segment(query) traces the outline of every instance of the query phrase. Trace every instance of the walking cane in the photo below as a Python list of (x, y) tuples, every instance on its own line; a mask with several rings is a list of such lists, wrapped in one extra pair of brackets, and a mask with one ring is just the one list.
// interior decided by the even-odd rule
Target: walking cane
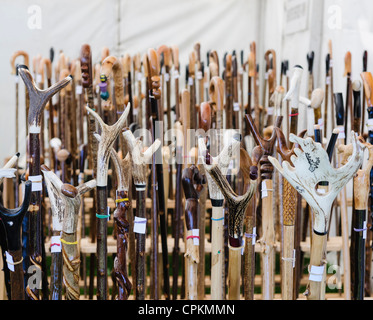
[[(228, 280), (228, 300), (240, 300), (240, 286), (241, 264), (241, 256), (244, 248), (243, 239), (243, 222), (246, 209), (256, 190), (257, 182), (252, 181), (249, 188), (244, 195), (240, 196), (235, 193), (226, 179), (224, 174), (220, 170), (219, 162), (230, 163), (230, 160), (238, 149), (241, 142), (234, 137), (224, 149), (227, 152), (223, 153), (224, 157), (219, 159), (212, 158), (212, 164), (206, 164), (206, 161), (202, 157), (205, 168), (223, 195), (228, 204), (229, 220), (228, 218), (229, 224), (228, 228), (229, 232), (229, 257)], [(207, 151), (207, 157), (209, 160), (210, 156)], [(200, 144), (205, 143), (199, 139)], [(202, 153), (206, 152), (203, 148)]]
[[(267, 114), (266, 127), (273, 125), (273, 118), (274, 106), (273, 102), (271, 98), (275, 91), (277, 86), (276, 71), (276, 52), (273, 50), (268, 50), (265, 54), (265, 59), (269, 61), (270, 61), (269, 66), (269, 68), (266, 74), (266, 79), (268, 83), (268, 101)], [(265, 105), (265, 100), (263, 100), (263, 105)]]
[(186, 296), (188, 300), (197, 300), (197, 288), (198, 284), (197, 279), (197, 268), (199, 261), (199, 231), (198, 226), (199, 204), (199, 195), (206, 181), (205, 176), (200, 174), (196, 165), (191, 165), (193, 166), (183, 169), (182, 183), (186, 201), (185, 206), (185, 225), (187, 230), (185, 255), (186, 261), (186, 277), (187, 281), (186, 290)]
[(86, 109), (97, 121), (101, 128), (101, 138), (99, 142), (97, 154), (97, 191), (96, 198), (97, 208), (96, 212), (97, 232), (97, 298), (100, 300), (107, 300), (107, 222), (110, 217), (107, 204), (107, 194), (108, 190), (107, 185), (107, 180), (108, 162), (111, 148), (114, 146), (115, 141), (123, 127), (129, 113), (130, 105), (127, 105), (123, 113), (115, 124), (111, 126), (106, 125), (98, 114), (87, 106)]
[[(365, 115), (366, 105), (366, 101), (363, 97), (362, 112), (361, 110), (362, 114), (361, 131), (361, 135), (363, 135), (365, 131)], [(363, 58), (363, 72), (367, 72), (368, 56), (368, 52), (366, 51), (364, 51)], [(365, 88), (363, 85), (363, 91), (362, 93), (364, 98), (365, 96)]]
[[(365, 274), (365, 245), (367, 229), (366, 213), (367, 213), (369, 193), (370, 174), (373, 164), (373, 146), (370, 144), (365, 142), (361, 136), (360, 141), (364, 147), (369, 151), (369, 156), (368, 161), (363, 168), (358, 170), (353, 182), (354, 190), (354, 215), (352, 228), (351, 245), (354, 246), (351, 264), (351, 272), (354, 280), (352, 284), (352, 300), (364, 300)], [(341, 154), (344, 164), (352, 152), (352, 145), (344, 146), (346, 145), (340, 145), (337, 151)]]
[[(368, 117), (367, 121), (368, 135), (368, 143), (373, 144), (373, 98), (373, 78), (371, 72), (364, 72), (360, 74), (363, 81), (364, 89), (364, 101), (366, 101), (367, 107)], [(371, 170), (370, 175), (370, 199), (369, 209), (370, 215), (369, 220), (372, 221), (373, 209), (373, 170)], [(366, 263), (366, 278), (365, 293), (369, 296), (371, 290), (370, 287), (371, 287), (370, 283), (371, 275), (370, 276), (371, 267), (370, 263)], [(371, 245), (369, 241), (372, 235), (372, 232), (368, 232), (366, 241), (368, 247), (366, 250), (367, 254), (366, 261), (371, 261), (372, 249)], [(372, 226), (368, 230), (373, 231)]]
[[(257, 144), (262, 150), (262, 155), (260, 158), (261, 189), (262, 207), (263, 218), (262, 219), (262, 226), (263, 234), (259, 242), (262, 248), (262, 261), (263, 265), (262, 269), (263, 273), (262, 295), (264, 300), (272, 300), (274, 295), (274, 278), (275, 256), (275, 238), (273, 218), (273, 208), (272, 204), (273, 198), (273, 184), (272, 180), (273, 168), (271, 164), (268, 160), (268, 157), (272, 155), (274, 151), (275, 143), (277, 138), (276, 131), (273, 129), (272, 137), (268, 140), (263, 139), (255, 125), (254, 121), (250, 115), (245, 115), (251, 132)], [(283, 119), (281, 115), (276, 119), (276, 123), (275, 127), (280, 127)]]
[[(294, 244), (295, 236), (294, 238), (296, 216), (297, 212), (297, 200), (298, 202), (297, 192), (289, 183), (286, 179), (283, 179), (282, 193), (283, 199), (283, 210), (282, 214), (283, 218), (283, 248), (282, 252), (283, 256), (281, 259), (281, 275), (282, 280), (281, 285), (282, 300), (293, 300), (293, 283), (296, 254), (296, 250)], [(290, 150), (287, 146), (286, 139), (283, 133), (279, 128), (275, 128), (278, 141), (277, 151), (281, 157), (283, 161), (287, 161), (292, 165), (291, 158), (294, 154), (295, 144)], [(300, 139), (304, 137), (307, 131), (306, 129), (299, 134)]]
[[(163, 180), (163, 165), (161, 160), (161, 147), (155, 156), (156, 163), (157, 185), (159, 221), (160, 227), (162, 252), (164, 287), (164, 293), (167, 301), (169, 298), (169, 274), (168, 270), (169, 266), (168, 258), (167, 239), (167, 213), (165, 210), (166, 207), (164, 199), (165, 199), (164, 194), (165, 194)], [(148, 94), (151, 111), (152, 131), (153, 141), (155, 141), (156, 132), (155, 129), (156, 122), (162, 119), (163, 112), (160, 111), (159, 101), (161, 92), (160, 87), (159, 68), (157, 55), (154, 49), (149, 49), (147, 53), (147, 61), (149, 74), (148, 79)]]
[[(30, 200), (32, 183), (30, 181), (26, 181), (25, 186), (24, 199), (22, 205), (14, 209), (5, 208), (1, 202), (0, 205), (0, 217), (2, 221), (5, 232), (5, 235), (7, 244), (6, 248), (2, 248), (4, 264), (7, 262), (7, 267), (9, 271), (10, 293), (8, 296), (12, 300), (25, 300), (24, 281), (24, 273), (22, 263), (23, 259), (22, 250), (22, 243), (21, 232), (23, 219), (28, 209)], [(17, 154), (10, 159), (7, 163), (0, 171), (0, 184), (2, 184), (4, 178), (14, 178), (16, 169), (11, 168), (16, 165), (19, 154)], [(6, 267), (4, 266), (4, 273)]]
[(314, 51), (311, 51), (308, 55), (307, 53), (308, 69), (308, 73), (309, 71), (308, 78), (308, 98), (311, 99), (311, 96), (314, 89), (314, 79), (313, 74), (314, 56)]
[[(340, 199), (341, 203), (340, 207), (341, 217), (341, 222), (342, 244), (343, 244), (342, 251), (343, 255), (344, 275), (344, 290), (345, 296), (347, 300), (351, 300), (351, 285), (350, 264), (349, 241), (348, 215), (347, 206), (347, 199), (346, 188), (342, 188), (340, 195)], [(346, 140), (346, 136), (345, 132), (346, 122), (344, 122), (344, 119), (348, 110), (344, 111), (343, 98), (342, 93), (334, 93), (334, 100), (336, 108), (337, 122), (337, 127), (340, 131), (337, 142), (338, 146), (343, 145)], [(338, 164), (343, 165), (341, 162), (342, 158), (338, 156)]]
[[(211, 300), (224, 300), (225, 296), (224, 287), (225, 287), (224, 282), (225, 277), (224, 272), (224, 234), (223, 230), (224, 220), (224, 212), (223, 207), (224, 199), (224, 195), (217, 184), (209, 173), (207, 167), (213, 165), (218, 166), (220, 171), (223, 175), (227, 174), (229, 165), (233, 157), (232, 145), (226, 145), (216, 157), (211, 156), (206, 158), (207, 154), (207, 148), (204, 139), (200, 137), (198, 140), (198, 147), (199, 157), (203, 159), (203, 164), (205, 168), (209, 191), (210, 198), (212, 203), (211, 232), (212, 244), (211, 253)], [(236, 139), (233, 143), (236, 149), (238, 148)]]
[(133, 180), (136, 190), (136, 216), (134, 220), (133, 232), (136, 233), (136, 266), (132, 273), (136, 273), (136, 287), (135, 298), (138, 300), (145, 300), (145, 288), (146, 284), (145, 271), (145, 252), (146, 230), (146, 222), (147, 224), (145, 203), (146, 197), (146, 189), (148, 173), (148, 168), (153, 155), (157, 151), (161, 144), (160, 140), (158, 139), (145, 151), (141, 140), (135, 138), (130, 130), (125, 130), (123, 133), (124, 140), (128, 151), (131, 156), (131, 164)]
[[(352, 96), (352, 91), (351, 70), (351, 52), (347, 52), (345, 56), (345, 71), (344, 76), (347, 77), (346, 101), (345, 116), (345, 133), (347, 133), (348, 125), (348, 116), (350, 113), (351, 121), (350, 119), (351, 127), (351, 131), (353, 127), (353, 117)], [(345, 140), (345, 144), (347, 144), (347, 136), (346, 134)]]
[(117, 229), (117, 254), (114, 261), (114, 272), (116, 280), (118, 284), (118, 295), (117, 300), (128, 300), (132, 288), (132, 284), (128, 278), (127, 267), (127, 251), (130, 227), (127, 217), (127, 213), (131, 205), (128, 194), (132, 172), (131, 167), (131, 158), (129, 153), (123, 160), (113, 147), (111, 150), (111, 158), (115, 167), (118, 179), (118, 184), (116, 192), (116, 208), (114, 212), (114, 219)]
[[(29, 63), (29, 58), (28, 54), (24, 51), (16, 51), (12, 56), (10, 61), (12, 72), (11, 70), (11, 74), (15, 76), (15, 94), (16, 92), (15, 99), (16, 103), (15, 108), (15, 148), (17, 153), (19, 150), (19, 136), (18, 138), (19, 132), (19, 80), (18, 69), (15, 64), (16, 57), (23, 56), (23, 64), (28, 67)], [(15, 177), (15, 207), (19, 206), (19, 184), (18, 165), (17, 161), (16, 167), (17, 169)], [(26, 105), (26, 123), (27, 125), (27, 121), (29, 106), (29, 99), (26, 87), (25, 97)], [(28, 135), (28, 126), (26, 125), (26, 135)]]
[[(304, 139), (297, 137), (293, 134), (290, 135), (291, 142), (296, 143), (301, 147), (294, 149), (295, 155), (290, 158), (294, 166), (292, 166), (286, 161), (282, 162), (282, 167), (275, 158), (269, 156), (269, 160), (274, 166), (302, 196), (313, 209), (314, 216), (313, 235), (310, 264), (309, 267), (309, 282), (305, 294), (308, 300), (320, 300), (323, 295), (322, 290), (325, 279), (325, 268), (326, 242), (328, 226), (332, 205), (336, 197), (341, 190), (356, 173), (363, 161), (363, 153), (356, 134), (352, 131), (351, 136), (353, 148), (353, 153), (347, 164), (335, 170), (331, 165), (328, 155), (320, 143), (316, 143), (310, 138)], [(329, 188), (328, 193), (318, 193), (317, 186), (323, 181), (328, 182)]]
[[(28, 180), (32, 180), (32, 191), (30, 205), (28, 212), (30, 224), (29, 225), (29, 234), (30, 238), (28, 242), (24, 243), (29, 249), (29, 257), (31, 262), (37, 269), (41, 270), (42, 260), (42, 235), (41, 208), (42, 178), (40, 168), (40, 143), (41, 119), (44, 108), (53, 95), (68, 85), (72, 78), (69, 76), (45, 90), (41, 90), (37, 88), (30, 72), (24, 66), (20, 66), (18, 70), (28, 90), (30, 101), (30, 106), (28, 122), (29, 128), (29, 142), (30, 162), (28, 168), (29, 173)], [(26, 290), (29, 297), (34, 300), (39, 300), (39, 288), (31, 289), (28, 283)]]

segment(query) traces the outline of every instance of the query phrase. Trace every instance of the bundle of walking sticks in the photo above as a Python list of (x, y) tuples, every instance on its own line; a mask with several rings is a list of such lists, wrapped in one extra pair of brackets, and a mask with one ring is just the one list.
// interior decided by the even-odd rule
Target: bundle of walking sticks
[[(11, 71), (15, 78), (15, 147), (18, 153), (21, 139), (27, 139), (26, 155), (19, 153), (7, 159), (0, 173), (1, 194), (0, 213), (0, 243), (3, 261), (2, 288), (4, 300), (77, 300), (81, 299), (154, 300), (263, 300), (330, 299), (363, 300), (371, 297), (371, 284), (373, 193), (373, 76), (367, 69), (367, 51), (363, 55), (364, 70), (352, 74), (351, 53), (347, 52), (345, 61), (346, 93), (333, 91), (333, 69), (344, 67), (333, 63), (332, 44), (330, 40), (326, 61), (325, 87), (316, 87), (313, 73), (315, 52), (307, 54), (308, 66), (289, 67), (289, 61), (283, 61), (278, 69), (275, 50), (266, 51), (264, 57), (257, 57), (255, 41), (250, 44), (248, 54), (227, 51), (222, 58), (213, 50), (203, 52), (199, 43), (190, 49), (188, 65), (179, 65), (179, 47), (163, 45), (142, 54), (113, 56), (108, 48), (102, 48), (100, 61), (92, 61), (92, 46), (83, 43), (78, 56), (70, 58), (51, 49), (48, 57), (36, 56), (31, 61), (26, 51), (17, 51), (11, 58)], [(307, 93), (303, 94), (301, 83), (306, 69), (308, 73)], [(26, 119), (19, 119), (19, 109), (24, 99)], [(26, 136), (21, 138), (19, 131), (26, 124)]]

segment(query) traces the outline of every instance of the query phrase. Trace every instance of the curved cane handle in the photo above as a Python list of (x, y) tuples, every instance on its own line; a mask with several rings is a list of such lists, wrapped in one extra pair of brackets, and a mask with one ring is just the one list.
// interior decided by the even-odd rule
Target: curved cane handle
[(23, 64), (29, 67), (29, 57), (28, 53), (22, 50), (18, 50), (20, 51), (16, 51), (12, 56), (10, 60), (11, 68), (12, 71), (11, 72), (12, 75), (16, 75), (17, 72), (16, 67), (15, 61), (17, 57), (22, 56), (24, 59)]
[(365, 97), (369, 107), (373, 106), (373, 78), (371, 73), (369, 72), (364, 72), (360, 74), (363, 81), (365, 92)]

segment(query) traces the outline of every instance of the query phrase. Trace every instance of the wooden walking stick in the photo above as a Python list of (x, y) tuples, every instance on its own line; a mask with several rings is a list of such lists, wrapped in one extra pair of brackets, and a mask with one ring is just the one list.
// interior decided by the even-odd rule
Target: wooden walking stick
[[(343, 255), (344, 275), (344, 290), (345, 296), (347, 300), (351, 300), (351, 287), (350, 264), (349, 241), (348, 214), (347, 207), (347, 199), (346, 188), (342, 188), (340, 192), (340, 199), (341, 203), (340, 207), (341, 217), (341, 224), (342, 244), (343, 244), (342, 251)], [(336, 108), (337, 122), (337, 127), (340, 131), (338, 138), (338, 146), (343, 145), (346, 140), (346, 135), (344, 130), (346, 127), (346, 122), (344, 122), (345, 117), (348, 110), (344, 110), (343, 98), (342, 93), (334, 93), (334, 100)], [(337, 165), (343, 165), (341, 157), (338, 157)]]
[[(158, 208), (161, 237), (162, 255), (163, 265), (164, 293), (167, 301), (169, 298), (169, 274), (168, 270), (169, 266), (168, 258), (167, 239), (167, 216), (164, 193), (165, 195), (163, 180), (163, 167), (161, 153), (161, 148), (156, 152), (155, 159), (156, 163)], [(153, 141), (155, 141), (156, 131), (156, 122), (162, 119), (163, 112), (160, 109), (159, 101), (161, 93), (160, 84), (158, 58), (154, 49), (148, 49), (147, 56), (147, 61), (149, 74), (148, 79), (148, 96), (151, 109), (152, 133)]]
[[(363, 135), (365, 131), (365, 114), (366, 106), (365, 93), (365, 88), (363, 85), (363, 90), (362, 95), (363, 93), (362, 112), (361, 110), (362, 114), (361, 131), (361, 135)], [(368, 53), (365, 49), (363, 56), (363, 72), (367, 72), (368, 57)]]
[[(132, 286), (127, 273), (127, 250), (130, 226), (127, 217), (127, 213), (130, 206), (129, 193), (130, 179), (132, 174), (131, 165), (131, 158), (129, 153), (123, 160), (113, 147), (110, 152), (113, 163), (115, 167), (118, 179), (118, 186), (116, 192), (116, 208), (114, 212), (114, 220), (116, 224), (117, 232), (117, 254), (114, 261), (114, 271), (116, 280), (118, 284), (118, 295), (117, 300), (127, 300), (131, 292)], [(97, 139), (99, 135), (95, 135)]]
[[(367, 227), (366, 215), (367, 211), (369, 194), (369, 184), (370, 174), (373, 164), (373, 146), (370, 144), (365, 142), (361, 136), (360, 141), (364, 147), (368, 149), (369, 153), (369, 157), (368, 161), (363, 168), (358, 170), (353, 182), (354, 190), (354, 209), (353, 213), (355, 217), (353, 219), (352, 225), (351, 246), (354, 246), (351, 257), (351, 274), (353, 275), (352, 288), (352, 300), (364, 300), (365, 274), (365, 243)], [(352, 155), (352, 145), (340, 145), (338, 151), (341, 155), (343, 159), (342, 162), (345, 163), (348, 158)]]
[[(21, 232), (23, 219), (28, 209), (31, 195), (31, 181), (26, 181), (25, 186), (24, 199), (22, 205), (14, 209), (5, 208), (1, 202), (0, 205), (0, 216), (4, 228), (6, 240), (6, 248), (1, 247), (3, 252), (4, 270), (8, 268), (9, 272), (10, 292), (10, 300), (25, 300), (24, 281), (24, 275), (22, 263), (23, 259), (22, 250), (22, 243)], [(14, 178), (16, 169), (11, 169), (16, 165), (19, 154), (17, 154), (9, 160), (5, 166), (0, 171), (0, 184), (3, 182), (4, 178)], [(4, 266), (7, 261), (7, 267)]]
[[(353, 116), (352, 95), (352, 91), (351, 70), (351, 52), (348, 51), (345, 56), (345, 69), (344, 76), (347, 77), (346, 101), (345, 116), (345, 133), (347, 133), (348, 127), (348, 115), (350, 114), (351, 131), (353, 127)], [(346, 145), (347, 143), (347, 136), (346, 134), (345, 143)]]
[[(229, 233), (229, 258), (228, 281), (228, 300), (240, 300), (240, 295), (241, 253), (243, 249), (243, 222), (246, 209), (256, 190), (257, 182), (252, 181), (249, 188), (244, 195), (240, 196), (235, 193), (226, 179), (224, 174), (220, 170), (219, 162), (212, 158), (212, 163), (208, 164), (203, 160), (206, 170), (214, 181), (228, 203), (229, 223), (228, 229)], [(228, 152), (223, 155), (227, 158), (225, 159), (218, 159), (218, 160), (229, 163), (234, 154), (238, 149), (241, 142), (234, 137), (230, 143), (225, 148)], [(207, 152), (207, 158), (211, 157)]]
[(107, 179), (108, 163), (111, 149), (124, 125), (130, 110), (130, 105), (127, 105), (123, 113), (115, 124), (111, 126), (106, 125), (98, 114), (87, 106), (86, 109), (97, 121), (101, 128), (101, 138), (99, 142), (97, 154), (97, 192), (96, 196), (97, 206), (96, 212), (97, 232), (97, 297), (100, 300), (107, 300), (107, 222), (110, 216), (108, 213), (107, 198), (107, 194), (108, 190), (107, 185)]
[(224, 195), (217, 184), (209, 173), (207, 167), (213, 165), (218, 166), (220, 171), (223, 175), (227, 174), (229, 165), (233, 157), (233, 144), (235, 149), (239, 148), (239, 144), (235, 139), (232, 144), (224, 146), (220, 153), (215, 157), (210, 156), (211, 149), (208, 153), (209, 157), (207, 157), (207, 148), (204, 140), (201, 136), (198, 140), (198, 147), (199, 157), (203, 159), (202, 162), (205, 168), (211, 202), (212, 203), (211, 232), (212, 243), (211, 254), (211, 300), (224, 300), (225, 296), (224, 287), (225, 289), (224, 281), (225, 277), (224, 268), (224, 234), (223, 230), (224, 220), (224, 210), (223, 206), (224, 200)]
[[(22, 56), (23, 58), (23, 64), (28, 67), (29, 63), (29, 58), (28, 54), (24, 51), (16, 51), (12, 56), (10, 61), (12, 72), (11, 70), (11, 74), (15, 76), (15, 116), (15, 148), (17, 153), (19, 150), (19, 136), (18, 138), (19, 132), (19, 80), (18, 69), (15, 64), (16, 58)], [(15, 207), (19, 206), (19, 177), (17, 169), (15, 177)], [(27, 92), (27, 88), (25, 93), (26, 97), (26, 122), (27, 124), (27, 119), (29, 107), (29, 100)], [(28, 126), (26, 126), (26, 135), (28, 135)], [(18, 169), (18, 161), (15, 167)]]
[(362, 86), (360, 81), (358, 80), (357, 80), (352, 83), (353, 99), (354, 103), (353, 104), (353, 111), (354, 109), (353, 116), (353, 126), (351, 129), (358, 133), (364, 134), (361, 130), (361, 114), (362, 110), (361, 105), (361, 90)]
[[(297, 200), (298, 202), (297, 192), (289, 183), (286, 179), (283, 179), (282, 195), (283, 199), (283, 210), (282, 214), (283, 218), (283, 247), (281, 261), (281, 273), (282, 277), (281, 288), (282, 300), (292, 300), (297, 297), (293, 297), (293, 281), (296, 255), (294, 243), (295, 237), (294, 238), (295, 230), (295, 224), (297, 209)], [(279, 128), (275, 128), (278, 141), (277, 151), (281, 157), (283, 161), (287, 161), (292, 165), (291, 158), (294, 154), (295, 144), (290, 150), (287, 146), (286, 139), (283, 133)], [(306, 129), (299, 134), (299, 137), (303, 138), (307, 131)]]
[[(331, 81), (330, 68), (330, 54), (328, 53), (326, 57), (326, 67), (325, 86), (325, 94), (324, 113), (324, 137), (326, 138), (328, 135), (328, 125), (327, 127), (328, 121), (328, 115), (329, 103), (328, 105), (329, 99), (329, 94)], [(331, 95), (333, 95), (333, 92), (331, 92)]]
[(313, 74), (314, 56), (314, 51), (311, 51), (311, 52), (307, 54), (308, 68), (308, 98), (311, 99), (311, 96), (314, 89), (314, 79)]
[(183, 170), (182, 181), (183, 188), (186, 200), (185, 207), (185, 225), (187, 230), (185, 255), (186, 261), (186, 277), (187, 281), (186, 290), (186, 296), (188, 300), (197, 300), (197, 288), (198, 284), (197, 279), (197, 266), (199, 262), (199, 231), (198, 226), (199, 204), (199, 195), (206, 181), (205, 176), (199, 173), (197, 166), (193, 165)]
[[(262, 206), (262, 211), (263, 215), (262, 222), (262, 226), (263, 234), (259, 242), (262, 248), (263, 278), (263, 288), (262, 290), (263, 300), (272, 300), (274, 295), (274, 277), (275, 255), (275, 238), (273, 218), (273, 208), (272, 204), (273, 198), (273, 183), (272, 181), (273, 167), (267, 158), (272, 155), (274, 151), (275, 143), (277, 138), (276, 131), (273, 129), (272, 137), (268, 140), (263, 139), (255, 125), (254, 121), (250, 115), (245, 115), (251, 132), (257, 144), (262, 150), (262, 157), (260, 157), (261, 190)], [(276, 119), (276, 123), (275, 127), (280, 127), (283, 119), (281, 116)]]
[[(265, 54), (265, 59), (269, 61), (269, 66), (268, 70), (266, 74), (266, 78), (268, 82), (268, 101), (267, 114), (266, 127), (273, 125), (273, 118), (274, 106), (273, 102), (271, 98), (275, 91), (277, 86), (276, 71), (277, 66), (276, 65), (276, 52), (273, 50), (268, 50)], [(263, 102), (263, 107), (265, 104), (265, 99)]]
[[(32, 192), (28, 214), (30, 223), (29, 228), (30, 241), (24, 245), (28, 245), (29, 251), (30, 261), (37, 269), (41, 270), (42, 260), (42, 239), (41, 206), (42, 178), (40, 168), (40, 143), (41, 119), (44, 108), (53, 95), (68, 85), (72, 78), (69, 76), (45, 90), (41, 90), (37, 88), (29, 71), (23, 67), (18, 67), (19, 73), (27, 87), (30, 99), (30, 106), (28, 122), (29, 128), (29, 152), (30, 152), (28, 168), (28, 180), (32, 180)], [(26, 289), (29, 297), (34, 300), (39, 300), (39, 289), (30, 289), (29, 283)]]
[[(18, 131), (19, 126), (18, 121), (18, 90), (19, 84), (18, 86), (19, 80), (18, 69), (15, 63), (16, 58), (22, 55), (23, 59), (23, 64), (27, 67), (29, 67), (29, 57), (28, 53), (22, 50), (19, 51), (16, 51), (12, 56), (10, 61), (12, 72), (10, 74), (15, 75), (16, 91), (16, 127), (15, 125), (16, 131), (16, 137), (18, 137), (19, 129)], [(28, 119), (28, 115), (30, 102), (28, 93), (26, 88), (25, 94), (26, 114), (26, 135), (28, 135), (28, 125), (27, 127)], [(16, 139), (16, 148), (18, 151), (18, 139)]]
[(162, 144), (158, 138), (146, 151), (143, 151), (144, 147), (142, 141), (135, 138), (130, 130), (125, 130), (123, 133), (124, 140), (128, 151), (131, 156), (131, 163), (133, 180), (136, 190), (136, 215), (134, 222), (133, 232), (136, 233), (136, 266), (133, 272), (136, 273), (136, 285), (135, 298), (138, 300), (145, 300), (145, 285), (146, 287), (145, 279), (145, 252), (146, 230), (146, 206), (145, 208), (147, 177), (148, 175), (147, 171), (153, 155), (160, 146)]
[[(373, 89), (373, 78), (371, 72), (364, 72), (360, 74), (363, 81), (364, 92), (364, 96), (363, 100), (366, 101), (367, 107), (368, 117), (367, 121), (368, 137), (368, 142), (373, 145)], [(370, 216), (369, 222), (372, 222), (373, 210), (373, 170), (371, 170), (370, 175), (370, 187), (369, 210)], [(371, 288), (370, 281), (371, 277), (370, 273), (371, 269), (371, 264), (367, 262), (366, 267), (366, 280), (365, 291), (367, 296), (370, 296)], [(366, 250), (367, 254), (366, 261), (371, 261), (372, 249), (371, 245), (369, 241), (372, 237), (372, 232), (368, 232), (366, 241), (368, 246)], [(373, 232), (372, 226), (368, 229)]]
[[(336, 197), (340, 191), (356, 173), (363, 161), (363, 153), (356, 134), (352, 132), (351, 137), (353, 148), (353, 153), (347, 164), (335, 170), (331, 165), (328, 155), (321, 144), (314, 142), (311, 138), (303, 139), (291, 134), (290, 139), (293, 143), (299, 144), (300, 148), (294, 148), (295, 155), (290, 158), (294, 166), (292, 166), (286, 161), (282, 162), (282, 167), (275, 158), (269, 156), (269, 160), (273, 165), (289, 182), (302, 196), (310, 205), (314, 214), (313, 236), (311, 252), (311, 258), (309, 268), (309, 283), (305, 294), (308, 300), (320, 300), (323, 295), (322, 290), (325, 274), (325, 268), (326, 240), (331, 208)], [(328, 193), (320, 193), (316, 190), (319, 182), (328, 182), (329, 188)]]
[(171, 47), (172, 58), (173, 70), (174, 88), (175, 98), (176, 119), (180, 119), (179, 99), (179, 71), (180, 73), (179, 64), (179, 52), (178, 47), (174, 45), (174, 46)]

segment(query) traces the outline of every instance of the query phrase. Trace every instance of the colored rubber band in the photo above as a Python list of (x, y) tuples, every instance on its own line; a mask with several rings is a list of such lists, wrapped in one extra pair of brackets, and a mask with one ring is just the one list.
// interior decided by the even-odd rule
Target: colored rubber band
[(74, 245), (78, 244), (78, 241), (72, 242), (65, 241), (65, 240), (61, 238), (60, 241), (65, 244), (68, 245)]

